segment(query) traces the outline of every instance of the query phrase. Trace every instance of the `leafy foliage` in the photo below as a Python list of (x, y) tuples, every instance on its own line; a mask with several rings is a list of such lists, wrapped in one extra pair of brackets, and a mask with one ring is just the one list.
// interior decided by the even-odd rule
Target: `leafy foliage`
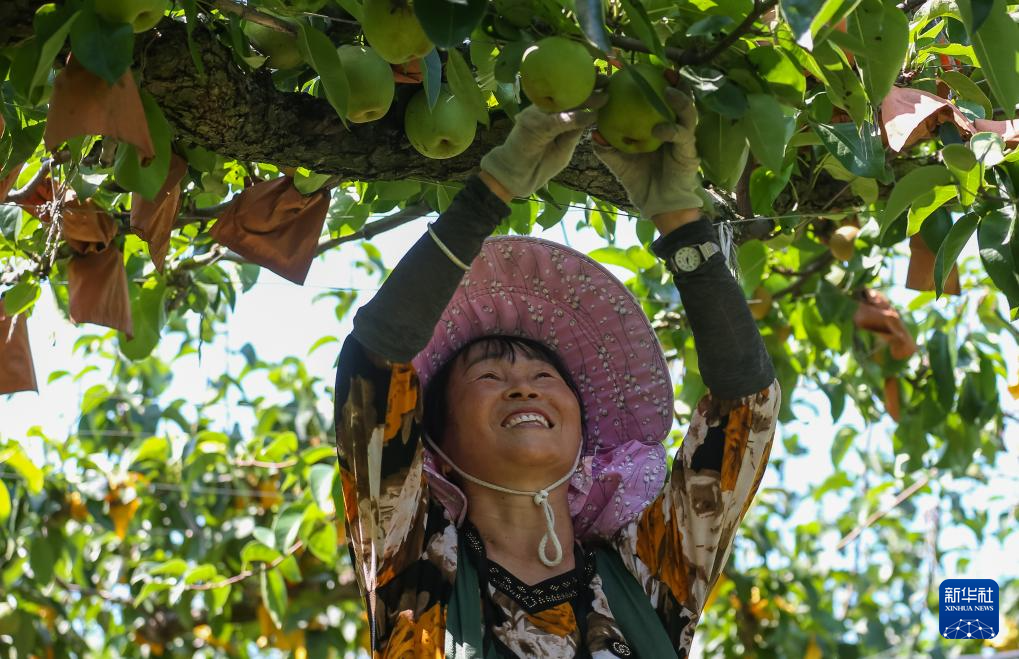
[[(393, 66), (401, 90), (388, 115), (367, 130), (344, 126), (351, 91), (334, 47), (361, 39), (359, 0), (258, 0), (242, 5), (178, 0), (155, 31), (141, 34), (100, 14), (91, 0), (44, 4), (17, 0), (20, 19), (0, 28), (0, 174), (14, 189), (0, 205), (0, 288), (7, 315), (24, 321), (47, 289), (70, 318), (69, 270), (80, 255), (61, 217), (70, 210), (109, 217), (114, 236), (98, 248), (121, 250), (133, 333), (82, 334), (75, 347), (81, 370), (50, 373), (50, 381), (108, 367), (109, 381), (84, 392), (78, 429), (69, 437), (44, 437), (46, 464), (34, 465), (15, 438), (0, 447), (0, 590), (0, 646), (23, 656), (85, 656), (96, 643), (120, 656), (190, 653), (248, 655), (254, 644), (320, 657), (352, 650), (366, 633), (343, 541), (329, 417), (320, 410), (330, 391), (295, 358), (267, 364), (248, 348), (240, 376), (215, 378), (209, 402), (164, 399), (175, 366), (154, 348), (179, 338), (178, 359), (212, 341), (258, 276), (259, 264), (216, 243), (209, 228), (246, 186), (287, 175), (302, 194), (328, 193), (330, 205), (315, 253), (361, 240), (365, 267), (381, 278), (399, 255), (381, 255), (369, 240), (394, 225), (448, 205), (466, 168), (450, 160), (449, 176), (352, 176), (311, 156), (298, 164), (252, 160), (253, 144), (274, 139), (258, 124), (261, 81), (287, 98), (309, 154), (338, 127), (374, 159), (394, 153), (419, 171), (442, 172), (385, 137), (420, 84), (434, 104), (443, 81), (484, 129), (475, 140), (480, 144), (523, 104), (517, 73), (527, 47), (554, 33), (588, 44), (602, 73), (647, 60), (669, 70), (669, 80), (694, 96), (701, 116), (697, 134), (705, 183), (739, 242), (734, 255), (784, 390), (783, 422), (793, 422), (812, 392), (823, 391), (836, 424), (856, 412), (863, 427), (842, 423), (832, 445), (832, 474), (809, 493), (777, 488), (762, 492), (700, 631), (709, 655), (799, 656), (945, 653), (917, 611), (937, 612), (931, 581), (944, 560), (937, 537), (912, 521), (915, 493), (940, 505), (936, 524), (970, 529), (979, 544), (992, 526), (1001, 539), (1016, 527), (1015, 513), (991, 525), (985, 509), (964, 504), (961, 495), (994, 477), (1007, 432), (1017, 432), (999, 392), (1019, 396), (1016, 365), (1004, 362), (1003, 342), (1019, 340), (1019, 233), (1015, 203), (1019, 181), (1019, 129), (1013, 121), (1019, 94), (1019, 31), (1006, 0), (930, 0), (901, 9), (887, 0), (668, 2), (661, 0), (507, 0), (416, 3), (415, 11), (437, 47), (420, 61)], [(681, 424), (702, 393), (690, 328), (665, 271), (648, 250), (654, 227), (631, 215), (610, 178), (587, 169), (583, 185), (551, 184), (535, 198), (516, 200), (502, 231), (525, 234), (555, 225), (575, 206), (606, 243), (592, 256), (633, 273), (627, 284), (642, 302), (670, 358), (684, 363), (677, 416)], [(155, 156), (146, 162), (135, 145), (108, 135), (81, 134), (49, 149), (42, 144), (52, 98), (69, 53), (102, 84), (137, 85)], [(185, 21), (191, 81), (222, 93), (216, 100), (241, 128), (228, 149), (197, 141), (186, 103), (169, 110), (147, 75), (149, 48)], [(154, 241), (134, 224), (131, 209), (163, 195), (174, 154), (187, 160), (164, 267), (153, 266)], [(889, 291), (919, 352), (898, 359), (883, 336), (861, 327), (856, 314), (870, 289)], [(914, 234), (931, 252), (930, 291), (907, 298), (895, 273)], [(257, 419), (252, 429), (228, 428), (208, 409), (232, 389), (240, 394)], [(849, 259), (837, 259), (827, 247), (838, 226), (859, 226)], [(285, 402), (245, 396), (251, 380), (265, 377)], [(786, 433), (780, 475), (810, 443)], [(856, 555), (852, 563), (817, 559), (837, 538)], [(275, 30), (283, 45), (249, 39), (253, 20)], [(618, 244), (616, 225), (634, 222), (639, 244)], [(353, 293), (338, 292), (335, 315), (344, 319), (356, 301)], [(954, 265), (961, 276), (962, 295), (944, 296)], [(1002, 591), (1014, 619), (1019, 595), (1013, 582)], [(270, 69), (280, 48), (290, 50), (291, 68)], [(802, 506), (817, 506), (816, 520), (793, 521)], [(741, 231), (762, 219), (771, 231), (753, 236)], [(230, 53), (227, 73), (213, 51)], [(890, 441), (878, 441), (873, 429), (888, 429)], [(223, 83), (239, 71), (245, 86)], [(889, 508), (891, 495), (910, 493)]]

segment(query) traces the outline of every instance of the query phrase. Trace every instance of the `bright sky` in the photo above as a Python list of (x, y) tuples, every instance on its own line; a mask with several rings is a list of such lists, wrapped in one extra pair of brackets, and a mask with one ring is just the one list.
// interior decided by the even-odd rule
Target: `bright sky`
[[(249, 342), (261, 359), (271, 363), (290, 355), (305, 359), (308, 372), (331, 385), (334, 375), (333, 365), (340, 343), (325, 344), (308, 357), (308, 349), (323, 336), (335, 336), (339, 341), (349, 332), (353, 309), (340, 324), (334, 315), (335, 298), (313, 299), (331, 287), (363, 288), (357, 305), (365, 303), (377, 287), (375, 280), (350, 263), (365, 256), (358, 243), (351, 243), (314, 263), (305, 285), (300, 288), (264, 269), (252, 291), (240, 295), (229, 328), (203, 349), (201, 362), (194, 354), (173, 363), (174, 381), (164, 396), (164, 403), (177, 398), (192, 399), (224, 371), (239, 373), (244, 360), (236, 351)], [(79, 400), (88, 387), (106, 380), (109, 361), (99, 361), (100, 370), (89, 373), (76, 382), (69, 376), (47, 384), (48, 373), (64, 369), (76, 373), (84, 366), (82, 355), (71, 352), (74, 341), (83, 333), (102, 333), (105, 329), (92, 326), (76, 328), (60, 316), (50, 294), (43, 293), (28, 324), (40, 392), (0, 397), (0, 441), (12, 438), (22, 442), (37, 459), (41, 457), (41, 439), (26, 436), (27, 429), (38, 424), (48, 436), (62, 440), (76, 423)], [(781, 441), (776, 441), (773, 456), (788, 459), (781, 483), (777, 469), (768, 470), (760, 496), (768, 496), (767, 489), (781, 486), (801, 493), (831, 475), (830, 447), (837, 428), (832, 426), (827, 399), (821, 392), (801, 389), (797, 391), (799, 421), (779, 427), (780, 436), (797, 433), (809, 454), (800, 457), (786, 456)], [(941, 551), (956, 547), (974, 550), (973, 560), (962, 571), (954, 568), (955, 554), (947, 554), (947, 572), (937, 578), (992, 578), (1001, 583), (1019, 576), (1019, 534), (1013, 534), (1005, 547), (991, 539), (978, 548), (971, 531), (954, 527), (940, 532)], [(999, 454), (1000, 476), (965, 501), (971, 506), (986, 500), (993, 531), (998, 513), (1018, 505), (1019, 435), (1013, 423), (1007, 451)], [(373, 242), (381, 249), (390, 268), (424, 230), (424, 218), (376, 238)], [(604, 244), (592, 229), (577, 230), (554, 227), (543, 236), (586, 252)], [(833, 549), (841, 536), (835, 528), (822, 533), (822, 544), (829, 548), (820, 559), (826, 564), (850, 566), (851, 551)], [(251, 416), (247, 409), (228, 402), (220, 407), (223, 430), (239, 422), (242, 433), (250, 427)], [(279, 398), (266, 380), (249, 377), (244, 382), (249, 396), (265, 394), (270, 400)], [(637, 243), (631, 222), (620, 217), (617, 244), (623, 247)], [(918, 512), (913, 528), (926, 529), (924, 513), (936, 505), (931, 497), (914, 497)], [(812, 521), (818, 513), (817, 505), (807, 501), (795, 513), (794, 524)], [(883, 422), (869, 429), (872, 441), (891, 441), (892, 425)], [(845, 498), (827, 497), (822, 502), (825, 517), (832, 519), (845, 503)], [(1019, 364), (1019, 351), (1009, 338), (1002, 348), (1010, 365)], [(861, 418), (849, 406), (840, 422), (864, 430)], [(1007, 411), (1019, 416), (1019, 404), (1002, 387), (1001, 400)], [(178, 340), (165, 340), (158, 350), (165, 360), (176, 353)], [(918, 294), (901, 288), (892, 298), (898, 304), (906, 305)], [(845, 469), (859, 474), (861, 463), (851, 452), (842, 463)], [(573, 210), (561, 225), (572, 227), (584, 218)], [(322, 411), (331, 415), (332, 400), (321, 400)], [(899, 268), (894, 281), (904, 280), (904, 268)], [(886, 497), (890, 501), (898, 492), (892, 491)], [(628, 276), (627, 271), (616, 269), (617, 274)]]

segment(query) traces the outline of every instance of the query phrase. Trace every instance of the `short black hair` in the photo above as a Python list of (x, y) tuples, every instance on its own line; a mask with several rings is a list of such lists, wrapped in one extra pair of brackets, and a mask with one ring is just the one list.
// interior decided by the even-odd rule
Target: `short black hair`
[(554, 367), (573, 392), (580, 407), (581, 420), (585, 419), (583, 400), (575, 383), (558, 354), (546, 345), (537, 340), (521, 337), (502, 335), (493, 335), (476, 338), (462, 347), (448, 359), (430, 380), (424, 393), (423, 410), (423, 423), (425, 432), (437, 445), (441, 445), (445, 425), (448, 418), (448, 387), (453, 367), (459, 358), (477, 344), (482, 344), (482, 359), (507, 359), (514, 364), (518, 355), (542, 361)]

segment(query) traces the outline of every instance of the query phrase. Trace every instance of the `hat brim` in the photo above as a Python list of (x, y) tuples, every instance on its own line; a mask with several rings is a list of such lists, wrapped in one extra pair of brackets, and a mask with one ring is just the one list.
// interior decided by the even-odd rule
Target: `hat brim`
[[(673, 422), (673, 391), (663, 350), (642, 308), (629, 290), (604, 267), (587, 256), (568, 247), (533, 237), (503, 236), (488, 239), (441, 316), (430, 343), (412, 360), (422, 387), (465, 345), (483, 336), (519, 336), (538, 341), (555, 351), (572, 377), (583, 403), (585, 436), (582, 467), (571, 483), (569, 499), (578, 535), (611, 535), (648, 505), (661, 489), (666, 472), (663, 442)], [(426, 450), (426, 469), (436, 494), (457, 521), (463, 513), (463, 494), (439, 474), (430, 451)]]

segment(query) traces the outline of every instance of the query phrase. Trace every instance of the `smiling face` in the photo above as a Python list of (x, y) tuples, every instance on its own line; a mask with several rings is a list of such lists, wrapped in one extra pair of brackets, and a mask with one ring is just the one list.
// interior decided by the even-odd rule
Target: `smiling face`
[(561, 477), (572, 465), (582, 440), (581, 409), (576, 395), (564, 377), (550, 361), (538, 351), (517, 343), (498, 340), (476, 343), (456, 357), (450, 367), (446, 393), (447, 407), (440, 443), (444, 451), (462, 469), (473, 476), (514, 489), (532, 490), (542, 488)]

